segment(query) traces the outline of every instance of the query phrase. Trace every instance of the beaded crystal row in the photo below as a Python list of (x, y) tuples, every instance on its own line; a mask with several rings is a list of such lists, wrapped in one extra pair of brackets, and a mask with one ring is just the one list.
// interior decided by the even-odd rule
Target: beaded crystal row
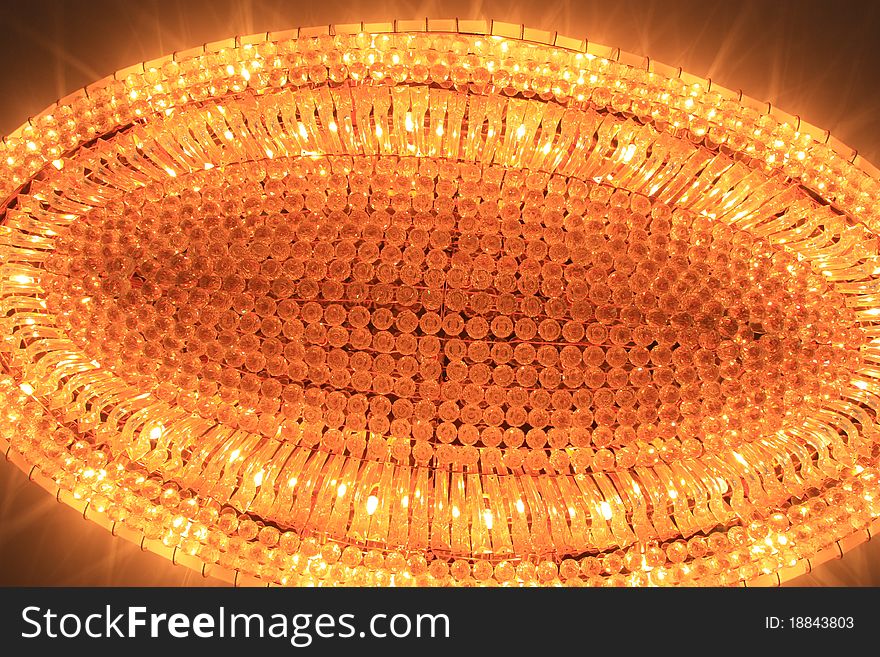
[(52, 106), (0, 145), (0, 332), (0, 442), (9, 459), (83, 515), (182, 564), (239, 583), (314, 585), (629, 585), (779, 583), (865, 540), (878, 528), (878, 315), (880, 197), (876, 172), (815, 128), (721, 88), (652, 63), (641, 66), (616, 51), (499, 23), (429, 21), (260, 35), (212, 45), (128, 69)]

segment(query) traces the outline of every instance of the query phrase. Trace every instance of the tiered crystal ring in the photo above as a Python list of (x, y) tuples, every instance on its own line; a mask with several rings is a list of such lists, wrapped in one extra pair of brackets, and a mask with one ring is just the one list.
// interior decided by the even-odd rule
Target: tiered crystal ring
[(341, 585), (629, 585), (778, 583), (869, 538), (880, 516), (877, 415), (880, 404), (879, 190), (876, 171), (816, 128), (703, 80), (599, 46), (499, 23), (430, 21), (336, 27), (239, 38), (127, 69), (53, 105), (0, 145), (0, 358), (0, 442), (9, 459), (86, 516), (180, 563), (239, 583)]

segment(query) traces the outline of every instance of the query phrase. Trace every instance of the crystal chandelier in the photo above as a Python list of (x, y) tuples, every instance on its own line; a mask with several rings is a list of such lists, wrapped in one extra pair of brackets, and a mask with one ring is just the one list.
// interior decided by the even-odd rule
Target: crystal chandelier
[(877, 414), (880, 407), (878, 172), (826, 133), (769, 106), (665, 66), (601, 46), (498, 22), (429, 20), (323, 28), (236, 38), (126, 69), (48, 108), (0, 144), (0, 447), (29, 477), (97, 523), (182, 565), (240, 584), (345, 585), (660, 585), (777, 584), (846, 551), (880, 529)]

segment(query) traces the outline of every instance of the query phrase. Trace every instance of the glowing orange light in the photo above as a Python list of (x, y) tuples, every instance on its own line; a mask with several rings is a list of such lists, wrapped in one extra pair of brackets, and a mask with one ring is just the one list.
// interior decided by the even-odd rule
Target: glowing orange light
[(305, 585), (596, 584), (649, 585), (767, 583), (801, 572), (806, 559), (875, 525), (880, 514), (877, 453), (877, 239), (880, 191), (875, 169), (815, 139), (812, 127), (775, 111), (761, 115), (724, 88), (683, 78), (653, 61), (647, 71), (610, 58), (612, 50), (502, 24), (428, 22), (429, 32), (327, 33), (295, 39), (240, 38), (236, 47), (169, 57), (161, 66), (107, 80), (45, 113), (0, 145), (0, 195), (5, 211), (0, 240), (0, 444), (13, 461), (88, 517), (126, 532), (183, 564), (233, 581)]

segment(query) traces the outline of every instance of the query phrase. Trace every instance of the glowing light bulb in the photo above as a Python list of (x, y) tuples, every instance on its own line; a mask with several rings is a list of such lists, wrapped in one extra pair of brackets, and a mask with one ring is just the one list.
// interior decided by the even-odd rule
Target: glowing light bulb
[(370, 495), (367, 500), (366, 507), (368, 515), (373, 515), (376, 511), (379, 505), (379, 501), (378, 497), (374, 495)]

